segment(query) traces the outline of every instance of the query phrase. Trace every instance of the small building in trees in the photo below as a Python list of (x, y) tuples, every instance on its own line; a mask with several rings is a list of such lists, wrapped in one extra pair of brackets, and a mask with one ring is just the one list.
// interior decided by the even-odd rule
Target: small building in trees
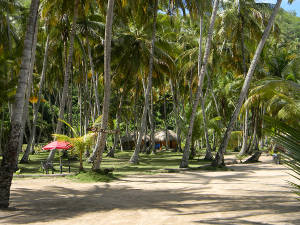
[(163, 131), (159, 131), (155, 133), (154, 137), (155, 145), (158, 145), (159, 143), (160, 149), (162, 146), (166, 146), (166, 143), (168, 143), (168, 147), (172, 149), (176, 149), (177, 147), (178, 141), (177, 134), (171, 130), (168, 130), (167, 133), (164, 129)]
[[(130, 133), (126, 135), (122, 137), (121, 136), (121, 141), (123, 150), (130, 150), (134, 149), (137, 141), (138, 136), (139, 135), (134, 133)], [(146, 144), (146, 146), (149, 146), (150, 141), (150, 137), (148, 135), (144, 135), (142, 139), (141, 147), (143, 147), (144, 144)]]

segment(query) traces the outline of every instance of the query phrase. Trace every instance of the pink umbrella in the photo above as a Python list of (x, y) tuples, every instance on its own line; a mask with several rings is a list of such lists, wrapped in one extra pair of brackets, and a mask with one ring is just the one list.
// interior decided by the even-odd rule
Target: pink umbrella
[[(64, 141), (55, 141), (53, 142), (52, 142), (48, 144), (41, 149), (46, 150), (51, 150), (56, 149), (63, 150), (67, 150), (73, 147), (71, 144), (71, 143)], [(60, 173), (62, 173), (62, 158), (60, 155)], [(69, 173), (70, 171), (70, 163), (69, 165)]]
[(52, 142), (43, 147), (43, 148), (41, 149), (46, 150), (61, 149), (66, 150), (70, 149), (72, 146), (69, 142), (63, 141), (55, 141), (53, 142)]

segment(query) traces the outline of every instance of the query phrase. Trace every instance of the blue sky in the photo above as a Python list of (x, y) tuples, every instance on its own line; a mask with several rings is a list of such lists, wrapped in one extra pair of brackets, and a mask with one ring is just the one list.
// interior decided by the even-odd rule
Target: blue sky
[[(295, 1), (291, 4), (292, 5), (288, 4), (288, 0), (283, 0), (281, 6), (283, 8), (288, 11), (296, 11), (298, 17), (300, 17), (300, 0), (293, 0)], [(255, 1), (259, 2), (274, 3), (274, 4), (278, 1), (274, 0), (257, 0)]]

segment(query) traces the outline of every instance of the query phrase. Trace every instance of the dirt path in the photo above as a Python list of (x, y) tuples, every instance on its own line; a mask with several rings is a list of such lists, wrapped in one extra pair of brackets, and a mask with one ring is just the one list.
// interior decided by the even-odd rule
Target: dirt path
[(249, 165), (241, 165), (231, 166), (235, 171), (219, 172), (212, 172), (196, 171), (173, 174), (165, 174), (134, 176), (112, 183), (76, 183), (63, 178), (18, 179), (13, 182), (12, 189), (11, 206), (15, 208), (8, 211), (0, 211), (0, 224), (72, 224), (101, 224), (105, 225), (114, 224), (137, 224), (141, 225), (156, 224), (294, 224), (300, 224), (300, 203), (290, 191), (286, 181), (291, 179), (284, 166), (272, 164), (269, 157), (263, 157), (264, 163)]

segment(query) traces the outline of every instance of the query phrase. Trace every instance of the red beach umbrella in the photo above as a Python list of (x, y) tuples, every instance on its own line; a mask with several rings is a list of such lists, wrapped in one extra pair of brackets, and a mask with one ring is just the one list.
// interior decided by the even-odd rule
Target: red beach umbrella
[(46, 150), (61, 149), (66, 150), (70, 149), (72, 146), (69, 142), (63, 141), (55, 141), (53, 142), (52, 142), (43, 147), (43, 148), (41, 149)]

